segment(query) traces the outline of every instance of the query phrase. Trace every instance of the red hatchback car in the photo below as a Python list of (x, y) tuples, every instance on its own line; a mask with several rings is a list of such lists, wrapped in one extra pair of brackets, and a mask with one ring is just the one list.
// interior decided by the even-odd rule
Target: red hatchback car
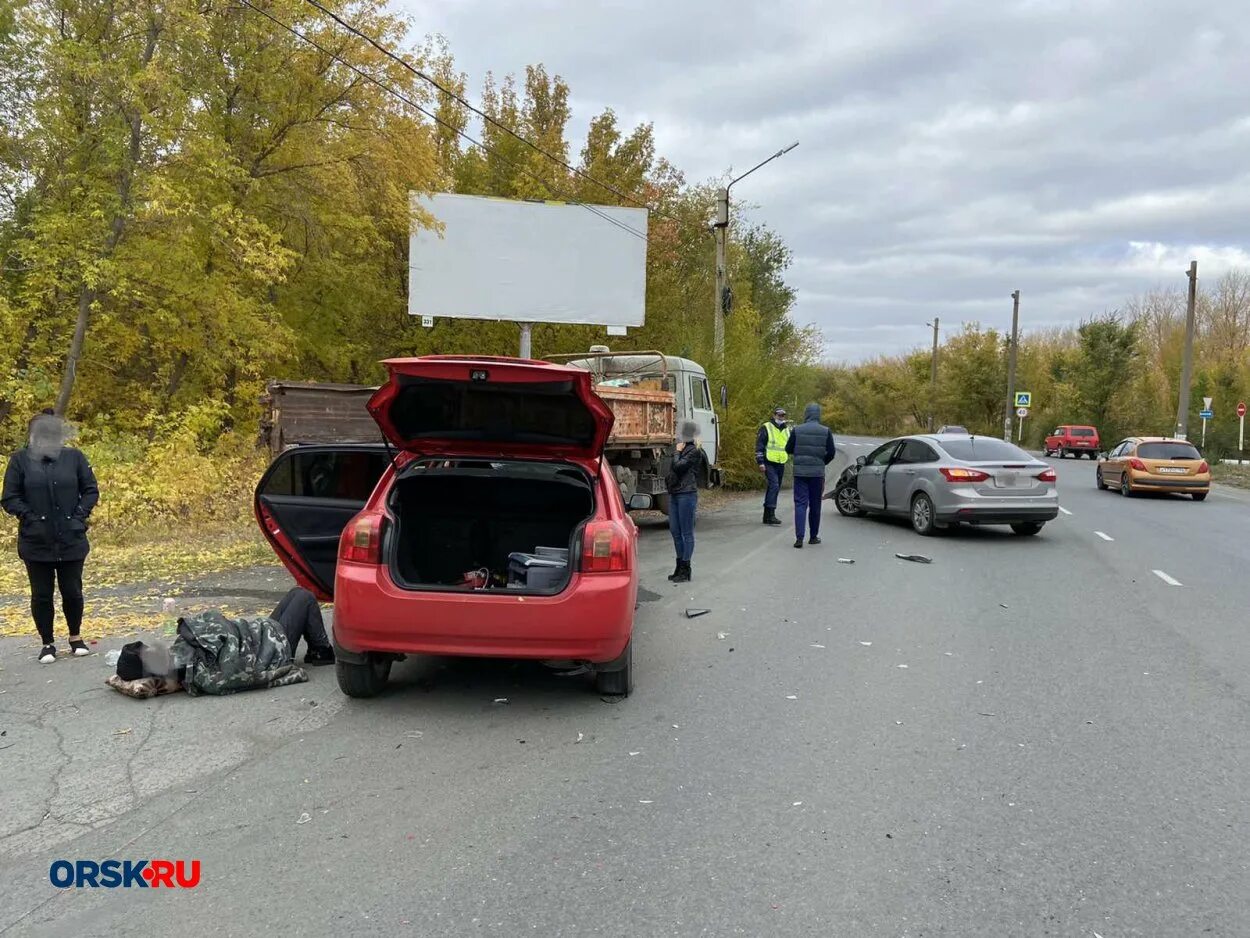
[(613, 422), (612, 412), (593, 390), (589, 371), (518, 359), (430, 356), (385, 361), (390, 377), (367, 403), (387, 445), (351, 444), (297, 446), (279, 455), (257, 485), (255, 512), (264, 535), (298, 582), (335, 608), (333, 627), (339, 687), (351, 697), (371, 697), (384, 687), (393, 661), (414, 654), (540, 659), (562, 667), (590, 666), (600, 693), (626, 695), (632, 688), (632, 629), (638, 585), (637, 530), (602, 452)]
[(1078, 458), (1084, 454), (1091, 459), (1097, 459), (1100, 447), (1100, 440), (1097, 429), (1091, 426), (1071, 425), (1064, 425), (1056, 428), (1054, 432), (1046, 437), (1044, 443), (1044, 452), (1046, 456), (1057, 455), (1062, 459), (1071, 454)]

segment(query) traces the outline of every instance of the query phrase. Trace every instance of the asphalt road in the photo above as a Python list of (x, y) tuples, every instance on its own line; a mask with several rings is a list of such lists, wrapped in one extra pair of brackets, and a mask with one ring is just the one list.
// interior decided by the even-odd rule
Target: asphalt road
[[(327, 668), (306, 685), (221, 699), (129, 701), (101, 687), (107, 669), (99, 657), (39, 667), (30, 648), (3, 645), (0, 756), (0, 934), (110, 935), (156, 925), (181, 935), (456, 935), (1241, 936), (1250, 934), (1250, 644), (1245, 639), (1250, 497), (1221, 491), (1205, 503), (1095, 492), (1092, 463), (1055, 460), (1066, 513), (1034, 539), (986, 528), (922, 540), (901, 523), (840, 518), (827, 502), (821, 547), (793, 550), (791, 530), (762, 528), (755, 498), (701, 518), (691, 585), (668, 585), (672, 546), (662, 525), (643, 526), (643, 599), (637, 619), (635, 696), (608, 704), (577, 681), (505, 662), (410, 661), (396, 667), (390, 692), (376, 701), (345, 701)], [(195, 891), (53, 890), (47, 879), (52, 858), (199, 858), (203, 882)], [(895, 560), (895, 552), (929, 554), (931, 566)], [(865, 441), (846, 441), (849, 456), (868, 451)]]

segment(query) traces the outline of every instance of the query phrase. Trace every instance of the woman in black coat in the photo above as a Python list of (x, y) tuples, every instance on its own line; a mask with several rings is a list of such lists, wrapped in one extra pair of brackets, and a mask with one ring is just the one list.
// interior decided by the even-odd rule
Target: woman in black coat
[(18, 554), (26, 566), (31, 587), (31, 612), (43, 644), (39, 660), (47, 664), (55, 660), (54, 626), (54, 586), (59, 586), (63, 613), (68, 627), (70, 651), (76, 656), (90, 653), (80, 634), (84, 606), (82, 582), (83, 565), (89, 551), (87, 529), (89, 517), (99, 498), (98, 486), (84, 453), (65, 445), (67, 427), (61, 418), (45, 413), (31, 421), (28, 445), (12, 455), (5, 474), (0, 508), (19, 519)]

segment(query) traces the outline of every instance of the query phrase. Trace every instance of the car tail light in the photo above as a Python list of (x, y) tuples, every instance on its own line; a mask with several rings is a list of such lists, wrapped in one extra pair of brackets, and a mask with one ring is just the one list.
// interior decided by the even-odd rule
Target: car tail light
[(630, 567), (628, 538), (622, 526), (613, 521), (587, 523), (583, 534), (581, 572), (586, 573), (626, 572)]
[(982, 471), (959, 467), (943, 467), (939, 470), (948, 482), (979, 482), (986, 481), (990, 478), (989, 474)]
[(1057, 478), (1056, 471), (1052, 468), (1048, 468), (1035, 477), (1039, 480), (1045, 482), (1056, 482)]
[(1207, 461), (1203, 460), (1200, 464), (1197, 470), (1199, 474), (1208, 473), (1210, 472), (1210, 467)]
[(1139, 458), (1131, 458), (1128, 462), (1131, 469), (1140, 472), (1147, 472), (1148, 470), (1145, 464)]
[(355, 518), (345, 529), (340, 541), (339, 560), (367, 564), (379, 564), (381, 560), (381, 541), (382, 517), (375, 514), (363, 514)]

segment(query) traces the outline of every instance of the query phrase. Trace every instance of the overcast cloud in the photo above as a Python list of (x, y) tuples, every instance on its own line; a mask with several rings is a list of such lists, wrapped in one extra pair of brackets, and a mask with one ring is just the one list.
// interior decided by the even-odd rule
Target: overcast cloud
[(571, 83), (577, 134), (591, 115), (609, 105), (626, 125), (651, 120), (661, 152), (695, 181), (746, 168), (797, 138), (802, 146), (739, 185), (734, 199), (751, 203), (750, 216), (778, 230), (795, 252), (796, 319), (820, 327), (830, 359), (855, 360), (927, 344), (926, 320), (940, 315), (945, 331), (971, 320), (1001, 328), (1010, 324), (1011, 290), (1022, 290), (1022, 322), (1032, 329), (1068, 323), (1119, 306), (1129, 295), (1161, 285), (1184, 286), (1188, 261), (1197, 258), (1203, 281), (1250, 260), (1250, 21), (1241, 2), (1216, 0), (1200, 7), (1158, 0), (834, 3), (809, 0), (577, 2), (569, 0), (392, 0), (413, 17), (416, 32), (445, 34), (477, 97), (485, 71), (517, 73), (539, 61)]

